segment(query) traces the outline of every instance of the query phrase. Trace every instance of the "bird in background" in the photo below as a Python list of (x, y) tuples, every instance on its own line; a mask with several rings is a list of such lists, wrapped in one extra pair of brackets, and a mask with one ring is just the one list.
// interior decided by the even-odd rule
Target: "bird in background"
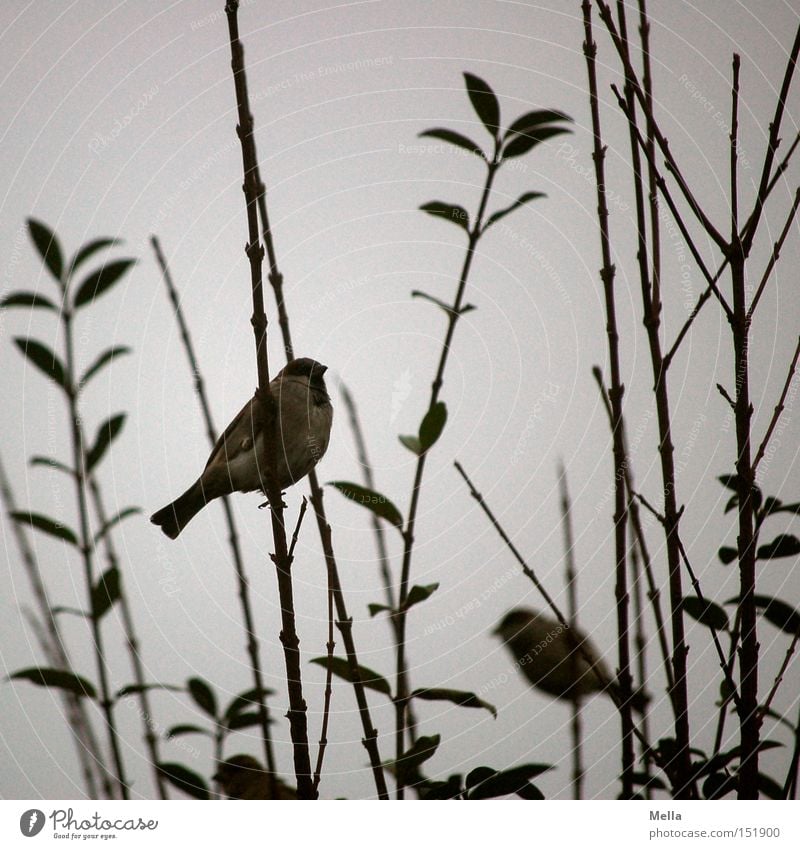
[[(333, 410), (323, 376), (328, 367), (308, 358), (297, 358), (288, 363), (269, 384), (278, 412), (276, 430), (278, 438), (276, 479), (282, 491), (295, 484), (310, 472), (327, 451), (332, 423)], [(265, 455), (263, 412), (258, 389), (218, 439), (199, 478), (179, 498), (151, 515), (151, 522), (160, 527), (169, 538), (175, 539), (196, 514), (214, 499), (236, 492), (265, 491), (266, 481), (261, 473), (261, 464)]]
[(240, 754), (220, 763), (217, 773), (213, 777), (219, 784), (223, 793), (228, 799), (249, 800), (269, 799), (286, 800), (294, 800), (298, 797), (295, 790), (275, 776), (276, 793), (273, 794), (268, 774), (256, 758), (244, 754)]
[[(556, 698), (573, 702), (596, 693), (604, 693), (619, 702), (619, 686), (594, 645), (579, 628), (566, 628), (556, 620), (528, 608), (515, 608), (505, 615), (493, 634), (500, 637), (511, 653), (520, 670), (534, 687)], [(647, 700), (642, 691), (635, 691), (631, 703), (634, 710), (641, 713)]]

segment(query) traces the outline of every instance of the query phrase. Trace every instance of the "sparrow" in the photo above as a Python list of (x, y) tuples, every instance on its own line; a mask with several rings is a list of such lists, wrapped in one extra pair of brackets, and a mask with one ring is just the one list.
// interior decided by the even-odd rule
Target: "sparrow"
[(268, 774), (254, 757), (247, 755), (237, 755), (219, 764), (218, 772), (212, 778), (220, 784), (222, 792), (228, 799), (251, 800), (275, 799), (280, 800), (295, 800), (297, 796), (296, 791), (278, 778), (275, 778), (276, 794), (272, 793)]
[[(556, 620), (527, 608), (516, 608), (507, 613), (492, 634), (501, 638), (511, 653), (520, 669), (532, 686), (556, 698), (572, 702), (597, 693), (604, 693), (619, 702), (619, 686), (594, 645), (579, 628), (566, 628)], [(647, 699), (640, 690), (633, 694), (632, 707), (640, 713)]]
[[(328, 446), (333, 414), (333, 410), (323, 377), (327, 367), (309, 358), (297, 358), (288, 363), (270, 383), (270, 389), (278, 410), (277, 432), (278, 438), (276, 479), (282, 491), (305, 477), (323, 456)], [(236, 492), (265, 491), (266, 481), (262, 476), (260, 466), (264, 457), (263, 419), (262, 404), (257, 390), (218, 439), (199, 478), (178, 498), (152, 515), (151, 522), (160, 527), (169, 538), (175, 539), (194, 516), (214, 499)]]

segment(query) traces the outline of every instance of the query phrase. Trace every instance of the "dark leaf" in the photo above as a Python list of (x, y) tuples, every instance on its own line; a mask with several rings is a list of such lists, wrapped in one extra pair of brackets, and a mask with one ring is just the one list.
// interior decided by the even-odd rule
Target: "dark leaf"
[(194, 772), (178, 763), (160, 763), (158, 767), (159, 772), (175, 787), (195, 799), (204, 800), (209, 799), (209, 791), (204, 779)]
[(738, 504), (738, 494), (734, 493), (730, 498), (727, 503), (724, 512), (726, 514), (735, 508)]
[(762, 616), (773, 625), (783, 631), (793, 636), (800, 632), (800, 613), (784, 601), (764, 595), (756, 595), (754, 599), (756, 606), (760, 611)]
[(217, 716), (217, 701), (212, 689), (204, 680), (198, 677), (193, 677), (187, 681), (187, 685), (188, 691), (197, 705), (207, 714), (216, 720)]
[(265, 699), (274, 694), (275, 691), (267, 688), (252, 688), (237, 695), (230, 703), (224, 713), (224, 718), (228, 720), (249, 709), (259, 707), (259, 695)]
[(497, 770), (485, 766), (481, 766), (474, 769), (467, 775), (465, 784), (468, 790), (473, 788), (497, 774)]
[(800, 553), (800, 540), (792, 534), (779, 534), (771, 543), (759, 547), (757, 555), (759, 560), (768, 560), (794, 556)]
[(473, 107), (492, 137), (496, 138), (498, 134), (500, 125), (500, 111), (498, 101), (492, 89), (485, 81), (473, 74), (465, 72), (464, 77), (468, 95)]
[(59, 307), (47, 298), (39, 294), (32, 292), (24, 292), (20, 291), (9, 295), (0, 302), (0, 308), (20, 307), (41, 308), (57, 311)]
[(699, 622), (707, 627), (719, 630), (727, 630), (729, 624), (727, 615), (723, 608), (713, 602), (709, 601), (703, 602), (699, 597), (693, 596), (686, 596), (683, 600), (683, 607), (686, 613)]
[(73, 299), (73, 307), (76, 309), (94, 300), (116, 283), (136, 261), (131, 259), (124, 259), (111, 262), (101, 267), (87, 276), (81, 283)]
[(800, 515), (800, 502), (794, 503), (782, 505), (774, 510), (774, 512), (788, 512), (792, 513), (796, 515)]
[(388, 612), (392, 612), (392, 608), (388, 606), (383, 604), (372, 603), (368, 605), (368, 610), (371, 618), (379, 613), (384, 611)]
[(213, 733), (208, 729), (200, 726), (189, 724), (181, 724), (171, 727), (166, 733), (166, 738), (170, 739), (184, 735), (196, 733), (208, 736), (213, 738)]
[(38, 252), (55, 279), (61, 282), (63, 270), (63, 256), (57, 236), (43, 223), (34, 219), (28, 219), (29, 232)]
[(440, 743), (440, 735), (420, 736), (395, 764), (398, 776), (402, 780), (403, 784), (410, 785), (418, 780), (417, 775), (419, 767), (434, 755)]
[(80, 265), (96, 253), (101, 250), (108, 247), (120, 244), (120, 240), (109, 238), (101, 238), (88, 243), (81, 247), (70, 262), (68, 276), (71, 276)]
[[(344, 658), (323, 656), (312, 659), (311, 662), (321, 666), (327, 670), (330, 662), (332, 674), (351, 683), (355, 680), (348, 661)], [(391, 698), (391, 688), (389, 682), (380, 674), (360, 664), (358, 668), (361, 681), (366, 688), (371, 689)]]
[(448, 800), (461, 798), (463, 794), (463, 777), (459, 774), (455, 774), (448, 777), (448, 779), (443, 781), (427, 781), (419, 784), (417, 788), (421, 800)]
[[(714, 756), (698, 767), (697, 774), (698, 777), (718, 772), (726, 768), (731, 762), (738, 761), (741, 755), (741, 747), (737, 745), (731, 749)], [(759, 743), (758, 750), (760, 752), (783, 746), (779, 741), (763, 740)]]
[(401, 444), (414, 454), (418, 456), (422, 453), (422, 447), (419, 439), (417, 436), (409, 435), (400, 435), (398, 438)]
[(489, 218), (484, 226), (484, 231), (501, 219), (518, 208), (532, 200), (539, 198), (546, 197), (545, 193), (533, 192), (527, 192), (522, 195), (511, 205), (492, 214)]
[(64, 367), (57, 355), (43, 344), (32, 339), (17, 337), (14, 342), (27, 359), (44, 373), (48, 377), (68, 392), (68, 383)]
[(737, 559), (738, 555), (738, 551), (734, 548), (724, 546), (719, 549), (718, 554), (719, 558), (723, 564), (729, 564)]
[(479, 156), (485, 160), (486, 156), (479, 146), (467, 137), (457, 132), (442, 128), (434, 128), (420, 133), (419, 136), (439, 139), (464, 149)]
[(782, 501), (769, 495), (764, 502), (763, 509), (764, 515), (770, 515), (776, 512), (780, 512), (782, 505)]
[(96, 698), (97, 694), (93, 685), (86, 679), (70, 671), (39, 667), (34, 667), (15, 672), (8, 676), (8, 680), (26, 680), (40, 686), (49, 687), (66, 690), (82, 697)]
[(332, 481), (327, 483), (335, 487), (347, 498), (365, 507), (379, 517), (384, 519), (402, 531), (403, 520), (400, 513), (393, 503), (380, 493), (354, 483), (345, 481)]
[(406, 599), (405, 609), (407, 610), (411, 607), (426, 600), (438, 589), (439, 583), (434, 583), (427, 585), (414, 585), (410, 590)]
[(86, 371), (79, 380), (79, 389), (83, 388), (95, 374), (96, 374), (106, 365), (112, 362), (116, 358), (132, 352), (128, 346), (113, 346), (101, 354)]
[(74, 532), (67, 527), (56, 521), (40, 514), (33, 513), (22, 511), (17, 511), (9, 514), (14, 520), (28, 525), (67, 542), (78, 547), (78, 540)]
[(634, 785), (652, 789), (666, 790), (667, 788), (662, 779), (657, 776), (648, 774), (644, 772), (635, 772), (631, 774), (631, 779)]
[(514, 135), (525, 134), (535, 129), (544, 125), (562, 121), (572, 123), (572, 119), (564, 113), (554, 110), (534, 110), (523, 115), (512, 123), (507, 130), (504, 139), (508, 140)]
[(491, 704), (478, 698), (475, 694), (470, 692), (451, 689), (438, 688), (417, 689), (410, 694), (412, 698), (434, 701), (447, 701), (462, 707), (484, 709), (488, 711), (493, 717), (497, 718), (497, 709)]
[(74, 615), (83, 618), (89, 618), (88, 614), (84, 611), (80, 609), (67, 606), (56, 606), (52, 608), (52, 613), (58, 615), (65, 614)]
[(738, 476), (726, 474), (718, 477), (719, 482), (725, 487), (735, 492), (739, 491), (738, 490)]
[(117, 699), (147, 691), (156, 690), (162, 690), (176, 692), (182, 692), (184, 688), (174, 685), (163, 684), (157, 683), (151, 683), (147, 684), (138, 684), (128, 685), (122, 688), (115, 694), (115, 698)]
[[(515, 794), (534, 800), (541, 800), (545, 798), (539, 790), (528, 783), (532, 779), (553, 767), (549, 765), (539, 764), (527, 764), (494, 773), (475, 783), (475, 771), (468, 776), (467, 783), (472, 788), (468, 795), (468, 799), (486, 799)], [(469, 783), (472, 775), (472, 784)]]
[(127, 517), (142, 513), (141, 508), (135, 507), (128, 507), (120, 511), (113, 517), (106, 522), (94, 536), (94, 542), (97, 543), (116, 525)]
[[(429, 301), (437, 305), (448, 315), (453, 312), (453, 307), (434, 297), (426, 293), (419, 290), (413, 290), (411, 294), (414, 297), (418, 297)], [(462, 307), (462, 312), (464, 311)]]
[(527, 133), (516, 135), (505, 143), (502, 153), (503, 160), (517, 157), (523, 155), (542, 142), (561, 134), (570, 133), (569, 129), (565, 127), (559, 127), (550, 126), (534, 129)]
[(428, 410), (421, 423), (419, 430), (419, 441), (422, 451), (427, 451), (434, 445), (439, 438), (446, 423), (447, 417), (447, 411), (446, 406), (443, 402), (438, 401)]
[(94, 617), (99, 619), (120, 599), (121, 595), (120, 573), (116, 567), (111, 567), (99, 578), (96, 584), (92, 589), (92, 608)]
[(782, 786), (769, 776), (763, 773), (759, 773), (758, 778), (758, 789), (766, 798), (774, 800), (782, 800), (786, 798)]
[(771, 708), (764, 709), (762, 705), (759, 709), (762, 714), (775, 720), (791, 731), (793, 734), (796, 733), (795, 725), (784, 716)]
[(89, 472), (97, 465), (104, 455), (113, 440), (118, 436), (124, 424), (126, 414), (122, 413), (112, 416), (100, 425), (92, 448), (88, 451), (86, 459), (86, 467)]
[(247, 728), (259, 725), (261, 721), (260, 713), (256, 711), (238, 713), (225, 722), (227, 728), (231, 731), (241, 730)]
[(463, 229), (467, 232), (469, 231), (469, 215), (463, 207), (439, 201), (434, 201), (421, 205), (420, 209), (434, 216), (440, 217), (453, 222)]
[(74, 476), (74, 470), (68, 466), (53, 458), (38, 455), (31, 458), (29, 462), (31, 466), (44, 466), (61, 471), (71, 476)]

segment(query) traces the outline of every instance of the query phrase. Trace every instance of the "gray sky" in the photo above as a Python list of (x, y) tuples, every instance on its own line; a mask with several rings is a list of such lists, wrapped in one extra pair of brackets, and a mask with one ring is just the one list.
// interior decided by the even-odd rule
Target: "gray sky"
[[(462, 231), (416, 210), (434, 198), (476, 209), (483, 174), (480, 161), (441, 147), (426, 150), (418, 132), (443, 125), (488, 143), (463, 89), (462, 70), (484, 77), (499, 95), (504, 124), (535, 107), (555, 107), (575, 117), (574, 130), (501, 170), (492, 204), (498, 209), (529, 189), (549, 195), (509, 217), (482, 239), (466, 297), (478, 307), (459, 324), (442, 395), (450, 413), (446, 431), (429, 459), (419, 518), (412, 582), (441, 584), (431, 600), (409, 614), (412, 684), (476, 690), (500, 708), (499, 718), (442, 704), (420, 705), (421, 730), (445, 740), (428, 770), (438, 778), (486, 764), (500, 768), (531, 760), (559, 765), (537, 782), (548, 797), (569, 793), (568, 709), (529, 691), (489, 632), (506, 610), (517, 604), (542, 605), (458, 479), (451, 462), (460, 459), (551, 592), (562, 599), (563, 563), (556, 469), (563, 458), (573, 494), (582, 621), (613, 665), (615, 640), (610, 436), (590, 370), (606, 358), (580, 3), (423, 1), (342, 4), (244, 2), (240, 13), (258, 145), (297, 352), (329, 364), (331, 388), (344, 379), (359, 402), (379, 488), (406, 512), (414, 465), (396, 434), (417, 432), (445, 329), (441, 312), (409, 295), (416, 288), (452, 300), (466, 242)], [(218, 428), (228, 421), (255, 386), (241, 165), (223, 2), (4, 4), (0, 10), (0, 81), (2, 291), (51, 291), (23, 225), (31, 214), (55, 228), (68, 255), (94, 236), (118, 236), (139, 265), (79, 320), (78, 359), (84, 366), (112, 342), (135, 350), (93, 385), (82, 409), (89, 432), (114, 411), (129, 411), (128, 422), (100, 474), (111, 505), (142, 505), (145, 516), (180, 493), (197, 476), (209, 451), (185, 358), (148, 241), (158, 234), (182, 293)], [(741, 199), (749, 210), (797, 13), (789, 3), (673, 2), (649, 2), (657, 106), (673, 150), (713, 219), (726, 232), (731, 52), (741, 53)], [(127, 521), (118, 538), (149, 677), (168, 684), (201, 674), (226, 698), (251, 685), (220, 505), (205, 510), (176, 543), (169, 542), (141, 516)], [(736, 593), (735, 573), (715, 559), (718, 545), (735, 543), (734, 519), (716, 475), (732, 471), (735, 428), (714, 383), (732, 388), (732, 345), (723, 315), (710, 302), (677, 357), (670, 378), (685, 543), (707, 594), (720, 603)], [(628, 131), (610, 101), (609, 82), (619, 82), (611, 46), (597, 29), (608, 164), (627, 415), (635, 480), (654, 501), (660, 492), (649, 355), (640, 319), (632, 202), (627, 180)], [(75, 523), (70, 488), (54, 474), (25, 465), (33, 453), (69, 457), (65, 411), (44, 378), (25, 367), (10, 338), (29, 334), (58, 347), (52, 315), (0, 314), (3, 455), (20, 505)], [(3, 797), (72, 797), (81, 792), (74, 756), (54, 695), (26, 684), (0, 686)], [(326, 500), (361, 662), (389, 676), (394, 665), (386, 621), (368, 619), (367, 603), (383, 600), (367, 513), (329, 489)], [(797, 292), (798, 234), (795, 226), (752, 329), (754, 433), (759, 440), (779, 394), (800, 325)], [(267, 520), (254, 494), (235, 499), (276, 714), (285, 712), (274, 574), (266, 568)], [(322, 795), (361, 797), (373, 792), (351, 689), (337, 685)], [(5, 673), (42, 661), (19, 609), (30, 603), (29, 589), (4, 518), (0, 629)], [(311, 521), (303, 531), (294, 573), (303, 661), (325, 652), (325, 573)], [(596, 698), (585, 710), (589, 795), (616, 796), (618, 720), (610, 701)], [(704, 286), (667, 220), (663, 236), (666, 337), (671, 340)], [(719, 676), (707, 630), (689, 625), (690, 674), (696, 744), (710, 746)], [(774, 447), (758, 473), (765, 492), (798, 500), (798, 402), (793, 390)], [(83, 598), (80, 563), (59, 544), (36, 534), (36, 552), (56, 603), (76, 606)], [(353, 440), (337, 393), (335, 423), (320, 480), (359, 479)], [(134, 702), (118, 707), (135, 796), (152, 794)], [(753, 265), (755, 280), (782, 225), (797, 182), (797, 163), (771, 205)], [(787, 559), (762, 566), (759, 590), (798, 603), (800, 588)], [(163, 744), (163, 756), (210, 775), (210, 748), (200, 736)], [(157, 693), (153, 698), (159, 728), (202, 719), (185, 697)], [(79, 672), (95, 676), (85, 627), (75, 619), (62, 621)], [(786, 638), (764, 623), (762, 689), (768, 687), (786, 648)], [(312, 740), (318, 737), (324, 673), (303, 662)], [(117, 687), (132, 680), (114, 616), (104, 626)], [(384, 757), (389, 758), (393, 711), (377, 696), (371, 699)], [(795, 716), (800, 677), (794, 664), (774, 706)], [(798, 130), (797, 79), (784, 120), (784, 140)], [(291, 768), (288, 727), (275, 727), (281, 770)], [(228, 754), (259, 751), (257, 739), (244, 732), (230, 739)], [(657, 527), (649, 536), (662, 580), (666, 557)], [(671, 734), (667, 711), (655, 708), (654, 737)], [(651, 690), (664, 692), (653, 644)], [(271, 340), (272, 363), (282, 363), (276, 323)], [(395, 570), (399, 574), (399, 538), (389, 529)], [(286, 496), (293, 518), (305, 486)], [(782, 771), (788, 754), (766, 761)], [(790, 524), (772, 518), (776, 534)]]

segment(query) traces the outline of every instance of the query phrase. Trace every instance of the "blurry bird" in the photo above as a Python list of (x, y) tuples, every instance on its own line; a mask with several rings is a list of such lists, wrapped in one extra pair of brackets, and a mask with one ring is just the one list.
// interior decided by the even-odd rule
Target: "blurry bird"
[[(279, 411), (276, 427), (279, 444), (276, 451), (277, 463), (277, 484), (284, 490), (308, 474), (325, 453), (329, 442), (333, 411), (323, 377), (327, 367), (309, 358), (292, 359), (270, 383), (271, 392)], [(213, 448), (200, 478), (180, 497), (151, 516), (151, 522), (159, 526), (168, 537), (175, 539), (194, 516), (213, 499), (236, 492), (265, 491), (266, 482), (259, 471), (264, 455), (262, 404), (257, 391), (228, 426)]]
[[(556, 620), (527, 608), (515, 608), (508, 613), (492, 633), (503, 640), (523, 673), (533, 686), (550, 695), (563, 700), (573, 701), (602, 691), (619, 702), (619, 687), (614, 677), (587, 636), (576, 628), (565, 628)], [(633, 694), (631, 703), (634, 710), (641, 712), (647, 700), (641, 690)]]
[(223, 793), (228, 799), (251, 800), (265, 799), (292, 800), (297, 798), (296, 791), (275, 776), (276, 795), (272, 793), (268, 774), (254, 757), (247, 755), (237, 755), (219, 764), (218, 772), (213, 777), (220, 785)]

